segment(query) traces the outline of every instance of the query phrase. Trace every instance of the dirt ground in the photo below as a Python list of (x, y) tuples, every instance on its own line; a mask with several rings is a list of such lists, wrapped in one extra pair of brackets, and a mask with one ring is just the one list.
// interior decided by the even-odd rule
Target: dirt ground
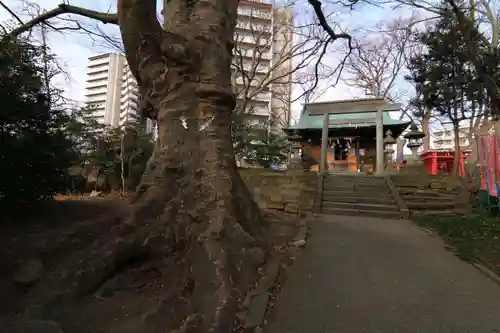
[[(38, 271), (32, 279), (37, 279), (54, 270), (63, 259), (87, 245), (113, 225), (119, 222), (117, 218), (128, 202), (114, 198), (100, 198), (84, 200), (61, 200), (45, 203), (42, 209), (23, 217), (12, 218), (0, 224), (0, 299), (9, 301), (0, 303), (0, 315), (6, 315), (18, 312), (23, 308), (22, 300), (24, 294), (29, 291), (31, 282), (23, 283), (16, 282), (16, 280), (23, 280), (22, 276), (27, 274), (25, 266), (28, 262), (41, 261), (42, 267)], [(19, 274), (22, 277), (16, 278)]]
[[(120, 222), (124, 212), (127, 208), (128, 201), (117, 197), (95, 198), (60, 200), (49, 203), (37, 214), (0, 223), (0, 300), (0, 332), (5, 332), (6, 327), (2, 322), (8, 323), (30, 305), (27, 300), (30, 289), (46, 275), (51, 273), (74, 253), (83, 249)], [(77, 310), (66, 313), (61, 312), (57, 318), (53, 318), (61, 327), (64, 332), (80, 333), (93, 332), (109, 332), (123, 325), (133, 326), (134, 320), (148, 309), (158, 308), (157, 290), (169, 282), (160, 277), (166, 275), (156, 267), (139, 267), (130, 269), (124, 274), (118, 274), (109, 285), (79, 303)], [(277, 247), (284, 246), (296, 233), (299, 218), (295, 215), (272, 211), (264, 212), (267, 219), (272, 222), (270, 230), (273, 244)], [(158, 314), (167, 315), (159, 309)]]

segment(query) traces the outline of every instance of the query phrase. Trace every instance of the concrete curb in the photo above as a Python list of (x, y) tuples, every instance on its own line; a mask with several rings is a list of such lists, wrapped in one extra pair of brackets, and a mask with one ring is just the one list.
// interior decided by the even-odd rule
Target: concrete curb
[(495, 270), (492, 265), (485, 260), (481, 257), (479, 257), (479, 262), (475, 263), (473, 263), (473, 266), (480, 270), (481, 272), (491, 279), (496, 283), (500, 285), (500, 276), (499, 274), (495, 272)]
[(312, 217), (309, 216), (299, 222), (299, 229), (297, 233), (290, 243), (288, 249), (282, 254), (270, 260), (265, 266), (263, 275), (256, 288), (247, 294), (242, 304), (242, 309), (238, 316), (243, 323), (243, 332), (248, 333), (261, 333), (263, 330), (262, 326), (265, 324), (265, 317), (267, 313), (268, 303), (272, 295), (271, 291), (279, 277), (281, 265), (281, 258), (294, 257), (306, 243), (306, 239), (308, 234), (308, 223)]

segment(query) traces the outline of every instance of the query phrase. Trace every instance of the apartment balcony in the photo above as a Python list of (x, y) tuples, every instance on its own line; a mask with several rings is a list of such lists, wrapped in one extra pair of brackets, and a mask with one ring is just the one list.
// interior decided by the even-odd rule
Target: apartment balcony
[(104, 118), (105, 116), (105, 110), (103, 109), (93, 109), (92, 112), (87, 115), (86, 118)]
[(108, 71), (102, 71), (104, 72), (94, 73), (88, 73), (87, 76), (87, 82), (92, 82), (104, 80), (107, 81), (109, 76), (108, 75)]
[(98, 94), (100, 95), (95, 95), (87, 96), (85, 100), (85, 103), (89, 104), (92, 103), (96, 104), (97, 103), (105, 103), (106, 101), (106, 94)]
[(254, 43), (245, 43), (239, 42), (241, 43), (236, 43), (235, 49), (233, 51), (233, 55), (236, 57), (243, 57), (252, 62), (255, 58), (259, 62), (270, 64), (271, 58), (272, 58), (271, 45), (264, 45), (258, 46)]
[(111, 59), (107, 56), (93, 60), (90, 61), (87, 67), (87, 68), (92, 69), (97, 67), (108, 66), (109, 66), (110, 60)]
[(267, 1), (265, 0), (240, 0), (239, 5), (241, 7), (245, 6), (253, 8), (258, 8), (264, 10), (271, 10), (273, 7), (273, 5)]
[(249, 82), (247, 78), (243, 79), (241, 76), (233, 79), (233, 81), (236, 85), (238, 87), (246, 87), (249, 85), (250, 87), (259, 88), (266, 84), (264, 83), (265, 77), (263, 76), (257, 76), (249, 79), (251, 79)]
[(250, 92), (249, 97), (250, 97), (252, 101), (266, 102), (270, 102), (271, 100), (271, 93), (261, 92), (254, 95)]
[(122, 95), (122, 96), (120, 99), (120, 104), (127, 104), (128, 102), (132, 102), (136, 104), (138, 104), (140, 100), (140, 98), (136, 95), (132, 93), (130, 93), (126, 95)]
[(254, 2), (250, 4), (244, 1), (240, 1), (240, 6), (238, 6), (238, 10), (237, 11), (238, 17), (244, 17), (260, 19), (268, 21), (273, 19), (273, 11), (271, 6), (267, 6), (263, 8), (261, 8), (253, 6)]
[(98, 67), (88, 70), (87, 73), (88, 76), (98, 75), (104, 73), (108, 74), (107, 73), (109, 72), (109, 68), (108, 66), (104, 66), (102, 67)]
[(122, 98), (124, 96), (133, 95), (137, 95), (139, 94), (139, 90), (137, 85), (133, 85), (131, 84), (126, 86), (121, 90), (121, 94)]
[(264, 76), (270, 72), (270, 68), (269, 63), (262, 63), (257, 59), (254, 61), (250, 61), (243, 58), (243, 67), (242, 65), (240, 59), (234, 59), (233, 70), (234, 71), (240, 74), (242, 70), (246, 72), (244, 73), (249, 76), (253, 76), (257, 75)]
[(98, 61), (101, 59), (109, 59), (112, 53), (102, 53), (90, 57), (87, 59), (91, 62)]
[(105, 89), (108, 85), (108, 84), (107, 80), (95, 80), (97, 81), (92, 81), (87, 83), (86, 88), (86, 90), (90, 90), (102, 88), (104, 87)]
[(263, 47), (261, 48), (267, 47), (271, 48), (272, 42), (273, 42), (271, 36), (261, 35), (257, 32), (248, 31), (244, 30), (240, 30), (235, 37), (235, 41), (236, 45), (241, 45), (251, 47)]
[(239, 21), (235, 28), (235, 34), (238, 36), (242, 35), (246, 35), (251, 36), (254, 41), (257, 41), (265, 38), (267, 44), (271, 40), (272, 32), (272, 26), (264, 24), (254, 24), (247, 22), (243, 22)]
[(98, 96), (106, 96), (108, 91), (107, 85), (106, 85), (98, 87), (98, 86), (90, 88), (88, 86), (85, 92), (85, 96), (87, 97)]
[(120, 112), (127, 110), (134, 110), (134, 112), (139, 109), (139, 104), (133, 101), (127, 101), (129, 102), (121, 103), (120, 108)]

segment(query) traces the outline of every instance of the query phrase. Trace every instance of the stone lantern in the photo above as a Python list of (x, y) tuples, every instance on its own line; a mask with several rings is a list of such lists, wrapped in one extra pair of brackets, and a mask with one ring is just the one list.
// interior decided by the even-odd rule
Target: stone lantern
[(386, 158), (387, 163), (386, 170), (391, 171), (392, 169), (392, 159), (394, 151), (392, 148), (396, 141), (392, 135), (392, 131), (391, 130), (387, 130), (386, 135), (384, 139), (384, 154)]
[(410, 131), (403, 137), (408, 140), (407, 146), (412, 152), (412, 164), (419, 164), (420, 161), (418, 155), (418, 148), (422, 146), (423, 144), (423, 140), (421, 140), (425, 137), (425, 133), (419, 130), (417, 125), (413, 122), (412, 123), (410, 127)]
[(301, 150), (302, 146), (301, 144), (302, 136), (299, 135), (297, 130), (295, 130), (292, 135), (288, 136), (289, 145), (290, 149), (289, 168), (292, 169), (300, 169), (302, 168), (301, 163)]

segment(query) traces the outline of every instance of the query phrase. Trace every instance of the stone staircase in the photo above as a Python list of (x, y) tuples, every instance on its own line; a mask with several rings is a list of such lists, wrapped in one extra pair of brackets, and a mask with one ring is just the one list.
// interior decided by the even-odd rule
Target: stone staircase
[(385, 179), (372, 176), (362, 175), (357, 174), (351, 175), (328, 174), (324, 176), (323, 185), (323, 189), (321, 201), (321, 211), (326, 214), (366, 216), (388, 218), (403, 218), (407, 215), (400, 210)]
[(439, 175), (435, 176), (429, 175), (392, 175), (391, 180), (397, 190), (397, 194), (402, 200), (404, 204), (412, 216), (432, 215), (461, 215), (470, 213), (472, 210), (468, 191), (464, 183), (457, 179)]

